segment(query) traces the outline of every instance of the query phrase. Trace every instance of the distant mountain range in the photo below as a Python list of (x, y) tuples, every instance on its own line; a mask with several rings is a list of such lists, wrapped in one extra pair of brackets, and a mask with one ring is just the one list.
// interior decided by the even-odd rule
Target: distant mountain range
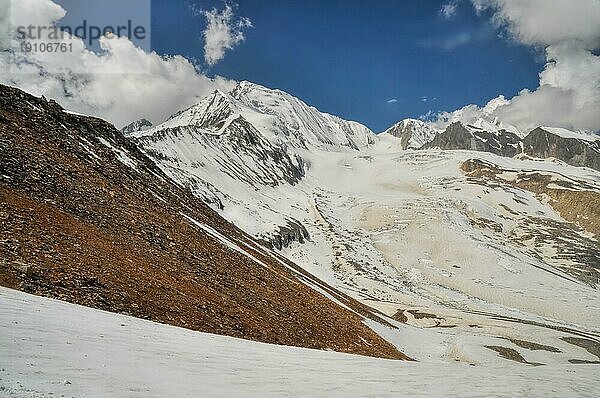
[(487, 152), (502, 156), (512, 157), (523, 154), (533, 158), (546, 159), (555, 158), (573, 166), (589, 167), (600, 171), (600, 137), (593, 134), (579, 133), (560, 128), (539, 127), (524, 135), (515, 128), (506, 129), (493, 123), (487, 122), (481, 119), (472, 124), (464, 124), (460, 122), (451, 123), (444, 131), (435, 130), (430, 124), (421, 121), (407, 118), (388, 129), (384, 133), (400, 138), (402, 149), (427, 149), (436, 148), (446, 150), (469, 150)]

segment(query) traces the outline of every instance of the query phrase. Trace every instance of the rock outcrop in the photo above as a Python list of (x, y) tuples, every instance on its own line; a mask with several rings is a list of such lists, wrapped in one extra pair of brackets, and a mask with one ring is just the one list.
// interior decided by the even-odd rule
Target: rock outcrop
[(400, 139), (401, 147), (403, 149), (418, 149), (427, 143), (432, 141), (438, 132), (427, 123), (420, 120), (412, 119), (404, 119), (391, 127), (384, 132)]
[(524, 153), (529, 156), (539, 158), (555, 158), (561, 160), (570, 165), (582, 167), (588, 167), (600, 171), (600, 140), (591, 135), (576, 135), (564, 130), (539, 127), (531, 131), (523, 140), (522, 145)]
[(459, 122), (456, 122), (449, 125), (445, 131), (435, 136), (433, 140), (425, 144), (421, 149), (437, 148), (447, 150), (470, 150), (494, 153), (498, 155), (512, 157), (518, 154), (520, 150), (519, 144), (521, 140), (519, 136), (514, 133), (504, 130), (493, 132), (481, 129), (474, 126), (465, 125)]

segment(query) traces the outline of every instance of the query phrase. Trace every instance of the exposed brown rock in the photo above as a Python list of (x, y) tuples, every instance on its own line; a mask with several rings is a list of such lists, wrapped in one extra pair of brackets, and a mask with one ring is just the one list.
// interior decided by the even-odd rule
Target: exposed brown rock
[[(600, 192), (597, 187), (571, 177), (566, 177), (557, 173), (525, 170), (509, 170), (517, 173), (516, 178), (508, 180), (499, 176), (505, 171), (495, 165), (479, 159), (469, 159), (460, 166), (471, 182), (489, 187), (510, 186), (533, 192), (542, 200), (549, 200), (548, 204), (558, 212), (565, 221), (542, 217), (521, 216), (521, 234), (507, 237), (517, 244), (530, 240), (534, 246), (551, 243), (557, 251), (549, 264), (573, 276), (579, 280), (593, 287), (600, 285), (600, 244), (598, 239), (600, 231)], [(503, 234), (502, 227), (486, 220), (472, 220), (473, 224), (493, 230), (498, 234)], [(500, 206), (518, 217), (519, 215), (504, 205)], [(568, 260), (571, 264), (565, 267), (560, 266), (563, 260)], [(592, 237), (583, 232), (592, 233)]]
[[(504, 183), (510, 183), (514, 186), (539, 194), (547, 194), (551, 199), (550, 204), (564, 219), (578, 224), (596, 236), (600, 237), (600, 192), (583, 187), (575, 190), (573, 185), (562, 181), (552, 181), (552, 175), (546, 174), (521, 172), (513, 183), (496, 177), (503, 171), (494, 166), (477, 159), (470, 159), (462, 163), (462, 169), (472, 177), (484, 177)], [(560, 188), (548, 187), (552, 182)]]
[(511, 348), (500, 346), (494, 346), (484, 345), (484, 347), (497, 352), (501, 357), (506, 359), (525, 364), (533, 365), (537, 366), (542, 365), (541, 363), (529, 362), (526, 360), (524, 358), (518, 351)]

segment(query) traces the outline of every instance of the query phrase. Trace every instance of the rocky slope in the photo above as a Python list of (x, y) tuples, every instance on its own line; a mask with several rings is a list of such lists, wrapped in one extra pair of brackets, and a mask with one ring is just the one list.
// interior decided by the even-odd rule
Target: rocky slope
[(560, 128), (540, 127), (530, 131), (524, 138), (516, 128), (509, 126), (505, 129), (503, 124), (497, 121), (493, 123), (480, 119), (471, 124), (465, 124), (461, 122), (455, 122), (451, 124), (443, 131), (437, 132), (428, 124), (419, 120), (405, 119), (383, 132), (400, 139), (400, 145), (402, 149), (427, 149), (436, 148), (444, 150), (469, 150), (493, 153), (497, 155), (511, 157), (518, 155), (525, 155), (533, 158), (546, 159), (557, 159), (574, 166), (591, 168), (600, 171), (600, 138), (596, 135), (575, 132)]
[(528, 156), (545, 159), (548, 158), (555, 158), (561, 160), (570, 165), (588, 167), (600, 171), (600, 139), (596, 136), (579, 133), (575, 133), (567, 130), (555, 128), (540, 127), (533, 130), (524, 138), (522, 143), (523, 151)]
[(511, 157), (516, 155), (520, 150), (519, 145), (521, 138), (514, 133), (504, 130), (492, 131), (471, 125), (465, 125), (459, 122), (456, 122), (449, 125), (444, 132), (438, 134), (430, 141), (425, 144), (420, 148), (424, 149), (437, 148), (445, 150), (469, 150), (487, 152), (493, 153), (497, 155)]
[[(600, 185), (596, 182), (588, 182), (557, 172), (538, 170), (519, 170), (503, 167), (478, 159), (468, 159), (460, 166), (467, 174), (469, 180), (487, 187), (493, 186), (496, 188), (507, 185), (534, 193), (544, 200), (569, 223), (550, 220), (529, 218), (527, 222), (535, 226), (536, 230), (515, 236), (520, 242), (531, 241), (539, 248), (551, 243), (556, 254), (550, 257), (547, 262), (593, 287), (600, 286), (600, 245), (597, 239), (600, 235)], [(502, 227), (498, 233), (505, 232)]]
[[(400, 359), (407, 357), (364, 324), (364, 317), (388, 324), (372, 310), (330, 287), (287, 260), (262, 247), (240, 230), (226, 221), (187, 190), (177, 185), (131, 142), (112, 126), (101, 120), (67, 113), (56, 103), (33, 97), (13, 88), (0, 85), (0, 281), (2, 285), (53, 298), (196, 330), (273, 343), (331, 350)], [(241, 142), (253, 139), (230, 129), (232, 138)], [(236, 126), (236, 117), (229, 125)]]

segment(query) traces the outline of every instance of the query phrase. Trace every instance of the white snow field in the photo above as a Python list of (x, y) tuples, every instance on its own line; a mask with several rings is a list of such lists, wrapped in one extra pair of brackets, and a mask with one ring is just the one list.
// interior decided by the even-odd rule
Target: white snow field
[(271, 345), (191, 331), (30, 295), (0, 287), (0, 397), (219, 397), (314, 396), (503, 397), (596, 397), (600, 387), (600, 367), (594, 365), (508, 366), (471, 366), (461, 363), (439, 363), (391, 361), (337, 353)]

